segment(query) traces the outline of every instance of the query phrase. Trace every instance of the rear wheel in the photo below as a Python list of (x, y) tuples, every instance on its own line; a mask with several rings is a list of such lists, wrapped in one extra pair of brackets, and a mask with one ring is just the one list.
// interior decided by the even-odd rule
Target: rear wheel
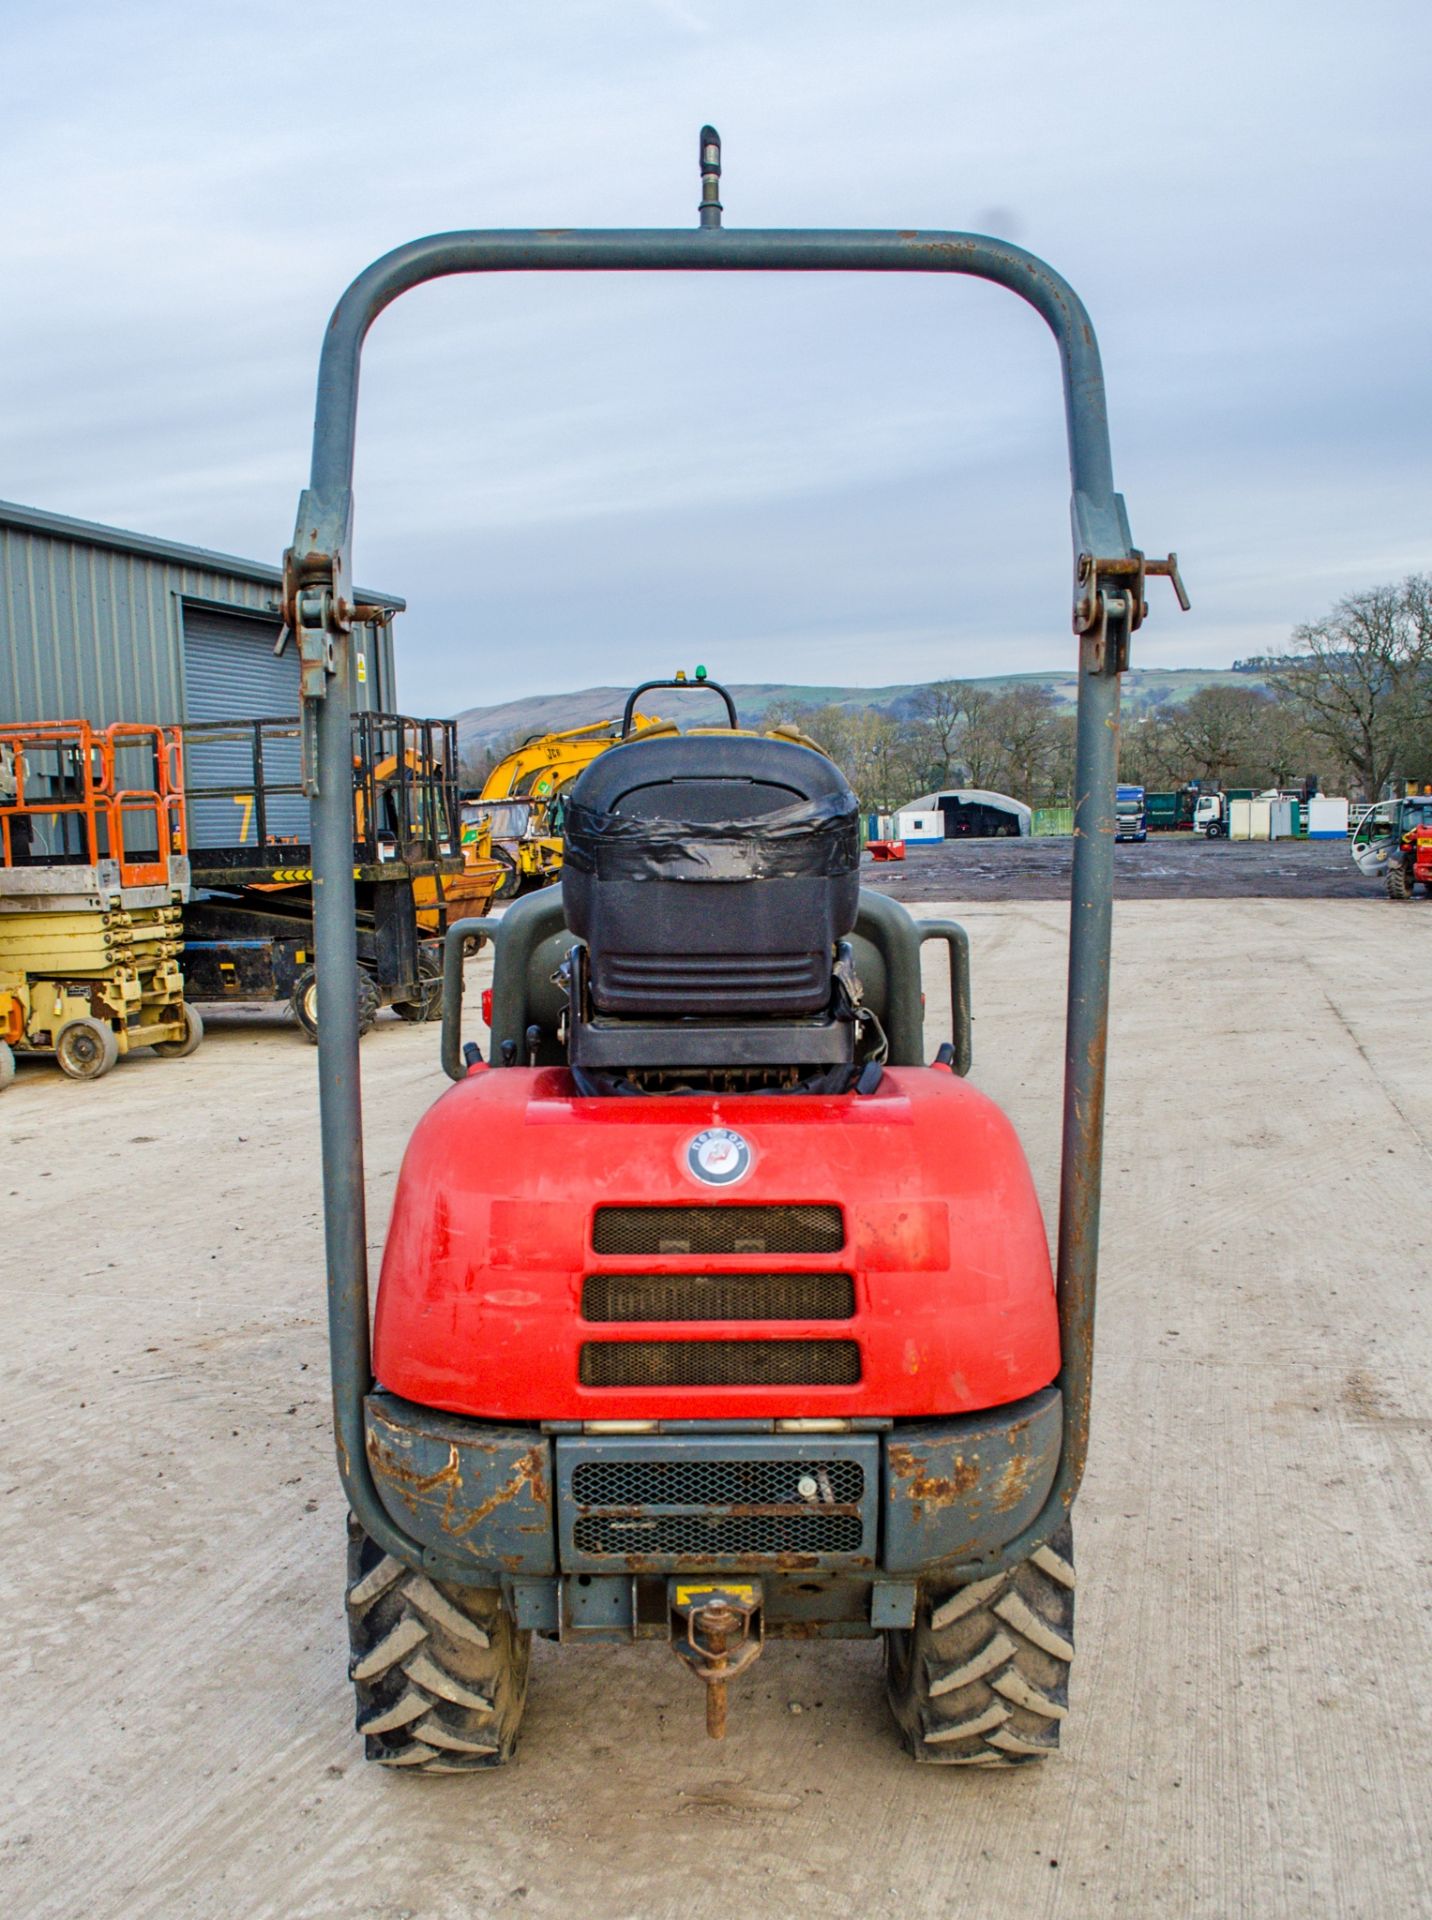
[[(291, 1008), (308, 1038), (316, 1044), (318, 1036), (318, 999), (316, 969), (309, 967), (298, 977), (290, 1001)], [(356, 988), (358, 1004), (358, 1030), (360, 1037), (368, 1032), (375, 1024), (380, 1007), (378, 991), (368, 974), (361, 968), (357, 969)]]
[(435, 1583), (386, 1555), (349, 1516), (347, 1605), (351, 1655), (349, 1671), (356, 1691), (357, 1729), (365, 1736), (366, 1758), (386, 1765), (430, 1773), (474, 1770), (504, 1764), (514, 1751), (526, 1698), (531, 1633), (517, 1629), (503, 1606), (500, 1589)]
[(65, 1075), (78, 1080), (94, 1080), (109, 1072), (119, 1058), (118, 1038), (110, 1026), (93, 1018), (85, 1017), (70, 1022), (61, 1029), (56, 1039), (55, 1050), (57, 1062)]
[(172, 1058), (186, 1057), (196, 1051), (202, 1040), (204, 1032), (202, 1020), (196, 1008), (188, 1003), (183, 1003), (181, 1008), (184, 1031), (182, 1037), (154, 1043), (152, 1050), (161, 1057)]
[(1073, 1655), (1074, 1577), (1071, 1528), (1067, 1520), (1046, 1545), (1010, 1570), (940, 1595), (938, 1588), (923, 1596), (914, 1629), (886, 1636), (887, 1695), (906, 1747), (916, 1761), (936, 1764), (999, 1767), (1029, 1764), (1057, 1750), (1068, 1703), (1068, 1674)]

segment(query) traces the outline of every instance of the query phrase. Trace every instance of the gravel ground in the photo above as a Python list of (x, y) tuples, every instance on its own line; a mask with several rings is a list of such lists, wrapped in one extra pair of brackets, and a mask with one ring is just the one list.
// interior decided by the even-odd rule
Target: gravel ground
[[(664, 1648), (537, 1648), (523, 1750), (506, 1772), (420, 1781), (365, 1766), (352, 1727), (342, 1603), (343, 1519), (327, 1405), (314, 1054), (276, 1010), (218, 1014), (191, 1060), (137, 1056), (91, 1087), (28, 1063), (0, 1100), (5, 1195), (0, 1310), (7, 1380), (0, 1416), (0, 1657), (9, 1759), (0, 1846), (0, 1909), (8, 1920), (728, 1920), (730, 1914), (894, 1920), (1106, 1920), (1109, 1915), (1394, 1920), (1432, 1912), (1431, 1529), (1427, 1190), (1432, 1126), (1432, 1026), (1405, 1016), (1406, 981), (1424, 977), (1432, 914), (1368, 904), (1259, 900), (1125, 905), (1117, 915), (1099, 1346), (1090, 1466), (1076, 1513), (1080, 1646), (1061, 1756), (1010, 1776), (912, 1767), (899, 1750), (882, 1701), (877, 1651), (867, 1644), (776, 1644), (733, 1690), (728, 1743), (705, 1741), (699, 1689)], [(1048, 1210), (1055, 1195), (1066, 910), (966, 901), (977, 1021), (975, 1078), (1016, 1118)], [(435, 1031), (384, 1018), (363, 1045), (371, 1243), (380, 1245), (403, 1142), (443, 1087)], [(1232, 870), (1240, 850), (1191, 848), (1185, 857)], [(1204, 956), (1203, 991), (1190, 991), (1189, 954)], [(1165, 853), (1120, 848), (1121, 868)], [(928, 1004), (944, 1004), (932, 952)]]
[[(1363, 877), (1351, 861), (1346, 841), (1233, 842), (1161, 833), (1142, 843), (1116, 843), (1115, 894), (1122, 899), (1177, 898), (1191, 899), (1250, 898), (1376, 900), (1382, 896), (1381, 884)], [(1069, 894), (1073, 839), (955, 840), (936, 845), (908, 847), (904, 863), (877, 863), (867, 855), (862, 862), (862, 883), (909, 903), (943, 900), (1066, 900)]]

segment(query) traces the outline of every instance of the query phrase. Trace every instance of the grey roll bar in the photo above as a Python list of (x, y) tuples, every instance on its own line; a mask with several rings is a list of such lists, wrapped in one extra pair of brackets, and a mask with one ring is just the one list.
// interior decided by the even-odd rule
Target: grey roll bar
[(654, 272), (949, 273), (1005, 286), (1041, 313), (1060, 356), (1072, 492), (1074, 625), (1079, 641), (1073, 868), (1056, 1274), (1064, 1419), (1060, 1465), (1048, 1499), (1035, 1521), (997, 1556), (941, 1571), (954, 1580), (976, 1579), (1027, 1556), (1059, 1526), (1079, 1485), (1087, 1453), (1101, 1180), (1120, 682), (1131, 635), (1143, 620), (1145, 576), (1166, 573), (1186, 607), (1176, 556), (1149, 562), (1133, 545), (1122, 499), (1114, 489), (1103, 376), (1093, 325), (1071, 286), (1032, 253), (991, 238), (954, 231), (725, 230), (712, 185), (695, 230), (459, 231), (416, 240), (373, 262), (346, 290), (329, 321), (320, 361), (311, 468), (284, 568), (284, 615), (300, 656), (305, 785), (312, 798), (316, 952), (321, 1005), (318, 1058), (331, 1359), (336, 1441), (343, 1486), (359, 1523), (386, 1552), (459, 1583), (474, 1576), (406, 1535), (381, 1505), (364, 1452), (363, 1398), (372, 1386), (355, 970), (349, 669), (352, 627), (369, 611), (353, 603), (351, 584), (352, 474), (362, 345), (375, 318), (401, 294), (450, 275), (519, 272)]

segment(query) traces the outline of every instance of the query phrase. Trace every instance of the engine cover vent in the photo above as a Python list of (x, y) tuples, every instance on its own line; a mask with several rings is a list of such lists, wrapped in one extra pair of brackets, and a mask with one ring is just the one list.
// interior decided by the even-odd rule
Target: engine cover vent
[(695, 1321), (797, 1321), (850, 1319), (855, 1313), (855, 1284), (849, 1274), (798, 1272), (775, 1273), (701, 1274), (594, 1274), (584, 1279), (581, 1316), (588, 1321), (613, 1323)]
[(854, 1385), (861, 1379), (860, 1347), (852, 1340), (739, 1340), (663, 1341), (586, 1342), (580, 1349), (579, 1378), (582, 1385), (596, 1388)]
[(830, 1205), (711, 1205), (693, 1206), (598, 1207), (594, 1218), (593, 1247), (598, 1254), (710, 1255), (715, 1254), (809, 1254), (837, 1252), (845, 1245), (841, 1208)]

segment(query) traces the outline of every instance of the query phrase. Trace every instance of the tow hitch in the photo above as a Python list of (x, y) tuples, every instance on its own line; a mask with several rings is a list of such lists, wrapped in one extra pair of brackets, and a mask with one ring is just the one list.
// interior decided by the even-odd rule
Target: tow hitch
[(706, 1685), (706, 1728), (709, 1737), (720, 1740), (726, 1735), (728, 1682), (749, 1668), (763, 1651), (760, 1583), (748, 1582), (714, 1585), (672, 1582), (673, 1651)]

